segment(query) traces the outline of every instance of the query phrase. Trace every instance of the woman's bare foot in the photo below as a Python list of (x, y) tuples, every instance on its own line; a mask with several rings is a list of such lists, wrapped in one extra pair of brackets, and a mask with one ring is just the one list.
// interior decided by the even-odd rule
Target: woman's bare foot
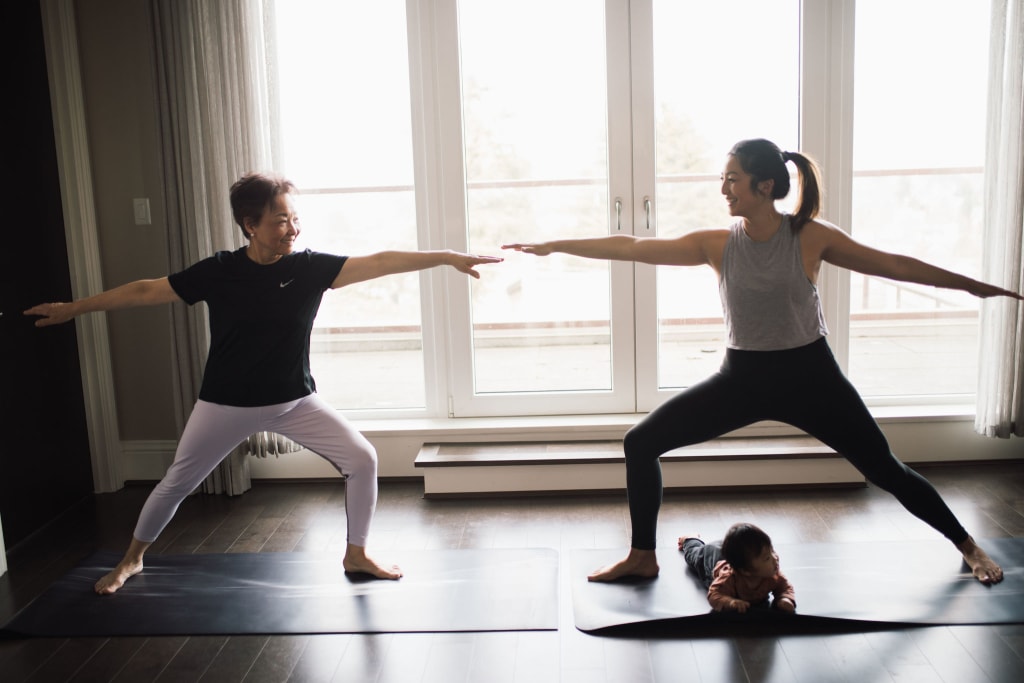
[(972, 570), (974, 577), (983, 584), (989, 585), (1001, 582), (1003, 578), (1003, 572), (1000, 566), (988, 556), (986, 552), (969, 536), (964, 542), (957, 546), (963, 556), (964, 560)]
[(107, 595), (112, 594), (119, 590), (129, 578), (139, 573), (143, 570), (143, 564), (141, 561), (135, 562), (122, 560), (113, 570), (101, 578), (95, 583), (94, 588), (96, 593), (102, 595)]
[(143, 556), (152, 543), (141, 541), (133, 537), (128, 549), (122, 559), (114, 569), (96, 582), (94, 589), (97, 594), (104, 595), (112, 594), (119, 590), (129, 578), (143, 571)]
[(346, 573), (361, 574), (366, 574), (379, 579), (396, 580), (402, 577), (402, 573), (398, 566), (393, 565), (389, 568), (384, 567), (365, 554), (365, 547), (349, 544), (343, 562), (343, 567)]
[(601, 568), (591, 573), (588, 577), (588, 581), (599, 582), (607, 582), (626, 577), (653, 578), (659, 574), (659, 567), (654, 550), (642, 550), (631, 548), (626, 558), (615, 563)]
[(679, 537), (677, 542), (679, 550), (682, 550), (684, 544), (687, 540), (694, 539), (701, 540), (701, 537), (699, 533), (691, 533)]

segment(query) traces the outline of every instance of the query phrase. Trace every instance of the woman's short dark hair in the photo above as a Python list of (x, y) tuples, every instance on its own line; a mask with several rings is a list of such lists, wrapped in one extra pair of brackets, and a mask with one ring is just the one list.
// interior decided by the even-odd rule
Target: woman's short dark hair
[(798, 169), (800, 184), (800, 193), (792, 220), (792, 228), (798, 231), (808, 222), (818, 215), (821, 205), (821, 190), (820, 173), (816, 164), (812, 159), (801, 153), (783, 151), (774, 143), (766, 139), (756, 138), (741, 141), (735, 144), (729, 154), (737, 158), (744, 172), (751, 176), (751, 190), (758, 192), (758, 184), (767, 180), (773, 180), (772, 199), (781, 199), (787, 197), (791, 186), (789, 173), (785, 163), (791, 160)]
[(723, 539), (721, 548), (722, 556), (735, 570), (749, 571), (752, 567), (753, 562), (768, 548), (772, 546), (771, 539), (765, 532), (755, 525), (747, 523), (738, 523), (731, 526)]
[(267, 173), (252, 172), (244, 175), (230, 187), (230, 200), (233, 217), (247, 238), (251, 237), (246, 230), (246, 222), (258, 222), (272, 202), (280, 195), (296, 192), (297, 188), (292, 182), (279, 175)]

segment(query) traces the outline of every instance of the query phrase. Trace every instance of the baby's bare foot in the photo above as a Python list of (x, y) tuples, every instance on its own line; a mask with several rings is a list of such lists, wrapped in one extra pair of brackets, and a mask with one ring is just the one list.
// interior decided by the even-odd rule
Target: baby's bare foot
[(686, 540), (695, 539), (701, 540), (701, 537), (699, 533), (691, 533), (678, 537), (678, 547), (681, 551)]
[(594, 582), (608, 582), (627, 577), (648, 578), (655, 578), (659, 572), (659, 567), (656, 556), (655, 551), (649, 550), (630, 549), (628, 556), (617, 562), (594, 571), (588, 576), (588, 580)]
[(98, 580), (94, 586), (95, 592), (101, 595), (107, 595), (112, 594), (119, 590), (129, 578), (139, 573), (143, 570), (143, 564), (140, 562), (126, 562), (122, 561), (110, 572)]

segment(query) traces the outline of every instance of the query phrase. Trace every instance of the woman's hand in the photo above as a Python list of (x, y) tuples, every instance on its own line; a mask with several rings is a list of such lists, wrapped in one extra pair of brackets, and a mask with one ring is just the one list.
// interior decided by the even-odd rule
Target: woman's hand
[(1019, 300), (1024, 300), (1024, 296), (1015, 292), (992, 285), (984, 282), (976, 281), (966, 290), (971, 294), (981, 298), (987, 298), (997, 296), (1007, 296)]
[(45, 303), (36, 305), (31, 308), (24, 311), (23, 315), (40, 316), (40, 318), (33, 323), (37, 327), (42, 327), (55, 325), (64, 323), (72, 319), (75, 315), (72, 304), (57, 302), (59, 303)]
[(550, 255), (553, 252), (551, 247), (548, 243), (542, 242), (540, 243), (518, 243), (503, 245), (500, 247), (503, 249), (510, 249), (524, 253), (532, 254), (540, 256)]
[(485, 264), (501, 263), (504, 259), (500, 257), (473, 255), (454, 252), (451, 255), (451, 260), (450, 265), (459, 271), (475, 278), (480, 278), (480, 274), (475, 270), (474, 266)]

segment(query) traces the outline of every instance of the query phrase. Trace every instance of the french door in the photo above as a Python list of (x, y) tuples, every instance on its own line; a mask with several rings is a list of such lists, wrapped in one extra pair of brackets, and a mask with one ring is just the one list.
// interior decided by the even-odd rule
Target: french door
[[(797, 149), (800, 99), (800, 2), (674, 2), (670, 0), (546, 1), (444, 0), (435, 19), (439, 83), (441, 120), (446, 225), (465, 225), (461, 249), (494, 254), (501, 243), (617, 234), (674, 236), (697, 228), (728, 225), (718, 178), (729, 147), (742, 137), (767, 137)], [(715, 276), (710, 269), (663, 268), (554, 255), (544, 258), (508, 252), (505, 263), (479, 280), (450, 280), (450, 414), (460, 415), (635, 412), (649, 410), (671, 393), (704, 377), (717, 366), (722, 346), (722, 323)], [(773, 63), (770, 77), (761, 76), (768, 60)]]
[[(312, 248), (356, 255), (379, 249), (447, 248), (497, 255), (503, 243), (616, 234), (670, 237), (731, 222), (720, 194), (719, 176), (729, 148), (741, 138), (764, 137), (817, 159), (824, 175), (823, 216), (871, 246), (913, 255), (979, 277), (989, 10), (970, 0), (905, 0), (896, 15), (886, 0), (383, 0), (289, 0), (275, 5), (280, 167), (303, 188), (304, 241)], [(338, 409), (375, 416), (456, 416), (644, 412), (714, 371), (724, 350), (723, 325), (715, 275), (709, 268), (663, 268), (554, 255), (544, 258), (507, 252), (505, 264), (482, 267), (480, 281), (443, 269), (383, 278), (326, 296), (312, 340), (314, 369), (328, 398)], [(948, 372), (976, 355), (977, 301), (825, 268), (818, 280), (834, 353), (869, 403), (962, 401), (973, 393), (973, 371)]]

